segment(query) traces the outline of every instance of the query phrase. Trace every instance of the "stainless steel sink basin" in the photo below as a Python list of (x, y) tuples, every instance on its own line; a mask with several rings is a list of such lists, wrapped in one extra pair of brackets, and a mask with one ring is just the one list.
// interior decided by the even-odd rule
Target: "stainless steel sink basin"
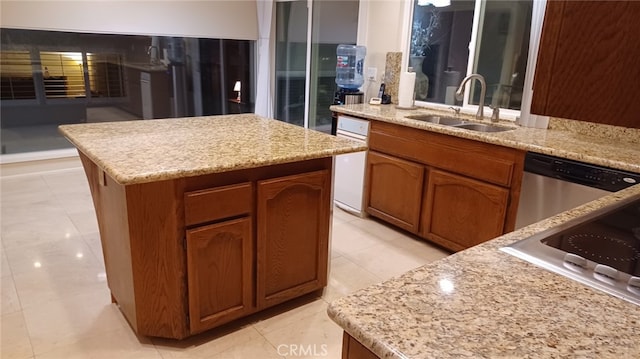
[(421, 121), (453, 127), (465, 129), (480, 132), (499, 132), (513, 130), (513, 128), (502, 126), (487, 124), (471, 122), (452, 117), (443, 116), (428, 114), (422, 114), (420, 115), (416, 115), (406, 116), (406, 118)]
[(458, 125), (454, 126), (457, 128), (461, 128), (479, 132), (500, 132), (505, 131), (512, 130), (512, 128), (500, 126), (484, 124), (474, 123), (466, 123)]
[(449, 126), (454, 126), (463, 124), (466, 122), (456, 118), (434, 115), (414, 115), (412, 116), (407, 116), (407, 118), (422, 121)]

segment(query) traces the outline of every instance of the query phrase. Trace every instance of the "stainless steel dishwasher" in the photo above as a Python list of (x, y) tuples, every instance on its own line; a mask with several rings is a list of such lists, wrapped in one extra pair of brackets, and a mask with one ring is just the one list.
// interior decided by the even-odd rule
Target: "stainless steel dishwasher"
[(524, 173), (515, 228), (518, 229), (599, 198), (605, 195), (625, 188), (640, 182), (640, 174), (632, 173), (588, 164), (576, 161), (530, 152), (526, 154)]

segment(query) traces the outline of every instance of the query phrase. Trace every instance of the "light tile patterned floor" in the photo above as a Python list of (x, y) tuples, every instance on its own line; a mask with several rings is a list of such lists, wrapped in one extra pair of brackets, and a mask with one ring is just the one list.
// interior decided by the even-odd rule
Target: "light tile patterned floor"
[(354, 291), (446, 256), (447, 252), (371, 219), (361, 219), (336, 208), (333, 215), (332, 241), (329, 283), (321, 298), (303, 298), (230, 325), (204, 333), (182, 341), (137, 337), (115, 305), (110, 302), (96, 221), (87, 183), (81, 168), (5, 177), (1, 179), (1, 332), (1, 359), (48, 358), (165, 358), (340, 358), (342, 330), (327, 317), (326, 309), (329, 302)]

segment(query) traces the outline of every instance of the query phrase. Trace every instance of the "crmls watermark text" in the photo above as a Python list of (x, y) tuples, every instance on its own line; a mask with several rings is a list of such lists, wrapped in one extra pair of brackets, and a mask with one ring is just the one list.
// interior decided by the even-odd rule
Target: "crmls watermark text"
[(278, 354), (284, 356), (307, 356), (322, 357), (328, 355), (327, 344), (319, 344), (321, 345), (313, 344), (280, 344), (277, 348)]

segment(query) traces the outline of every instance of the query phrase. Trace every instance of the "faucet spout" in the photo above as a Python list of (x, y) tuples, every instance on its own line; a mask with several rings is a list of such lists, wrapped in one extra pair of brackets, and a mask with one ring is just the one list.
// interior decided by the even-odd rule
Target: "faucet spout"
[(459, 87), (456, 92), (456, 99), (461, 100), (463, 96), (465, 85), (473, 79), (479, 80), (481, 86), (481, 90), (478, 108), (476, 115), (477, 120), (484, 120), (484, 112), (483, 114), (485, 96), (486, 92), (486, 84), (485, 80), (483, 76), (479, 74), (470, 74), (463, 79)]

